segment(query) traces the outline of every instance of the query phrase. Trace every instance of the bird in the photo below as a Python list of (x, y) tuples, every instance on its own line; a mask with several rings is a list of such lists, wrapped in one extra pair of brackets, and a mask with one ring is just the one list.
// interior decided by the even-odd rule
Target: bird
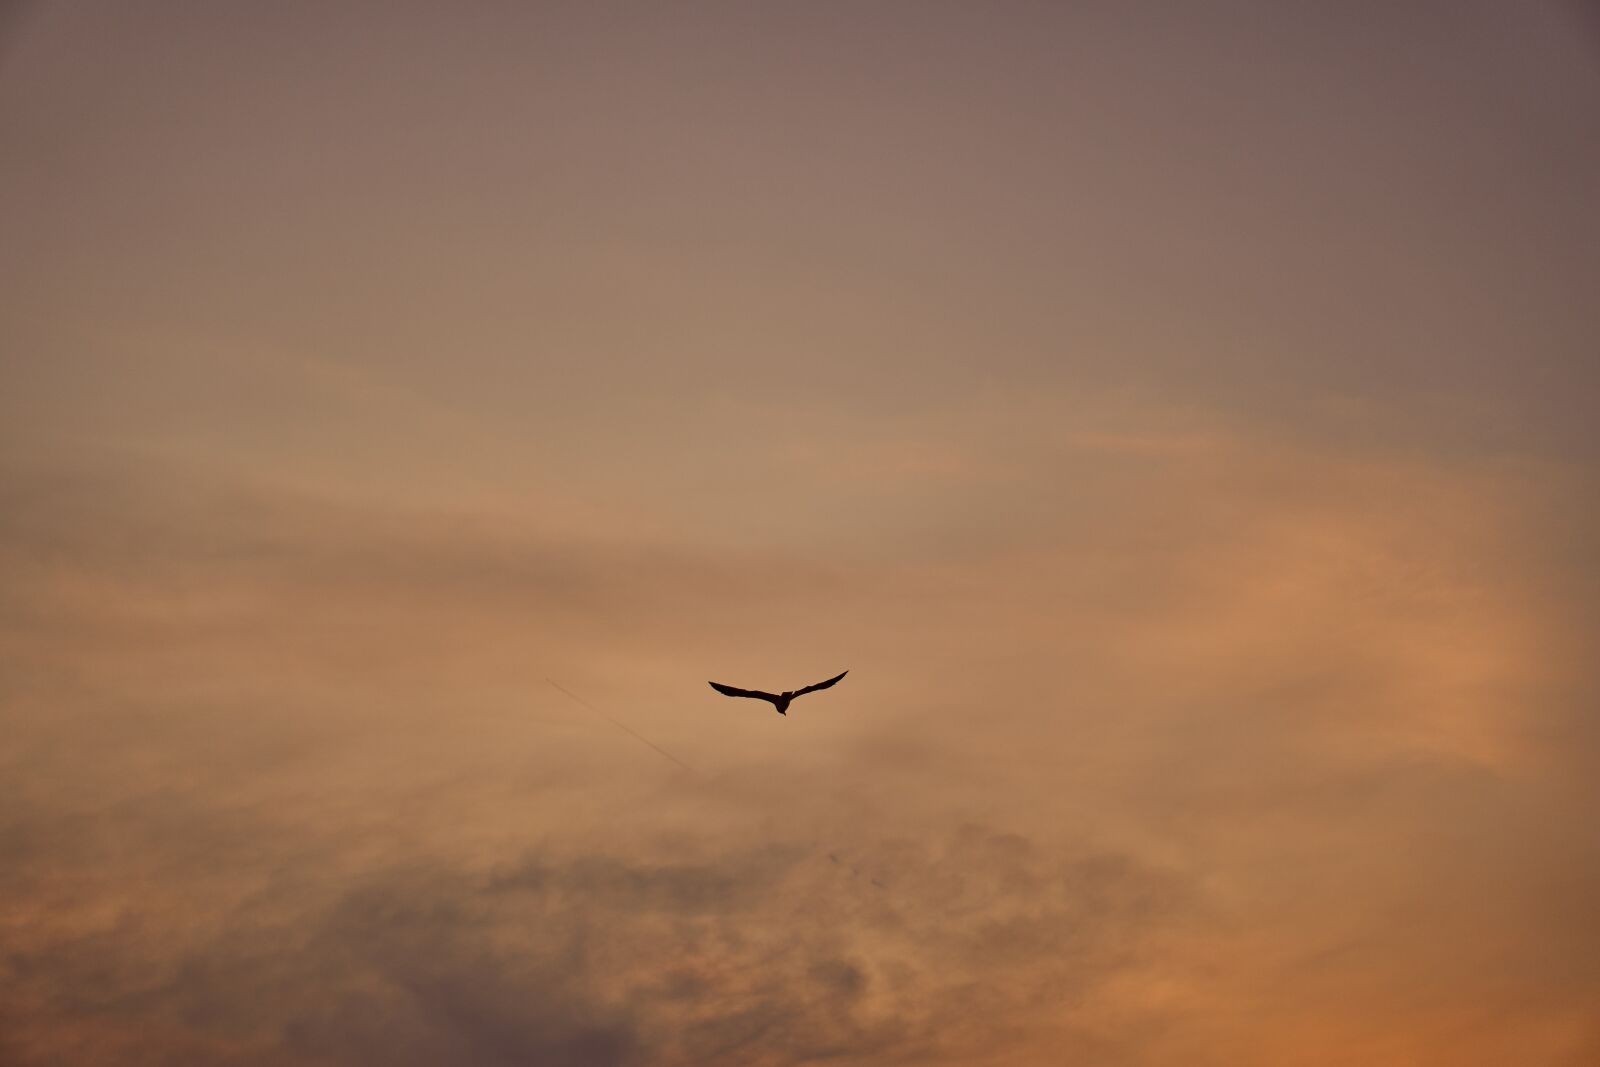
[(792, 691), (787, 691), (777, 694), (754, 690), (748, 690), (713, 682), (707, 683), (716, 691), (726, 696), (755, 698), (767, 701), (773, 704), (779, 714), (786, 715), (788, 707), (795, 698), (813, 692), (831, 687), (848, 674), (848, 670), (826, 680)]

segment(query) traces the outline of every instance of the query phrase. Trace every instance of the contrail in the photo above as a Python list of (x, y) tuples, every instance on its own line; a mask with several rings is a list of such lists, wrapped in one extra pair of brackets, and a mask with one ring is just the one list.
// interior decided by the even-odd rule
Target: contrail
[(695, 769), (623, 723), (602, 711), (564, 687), (547, 677), (547, 683), (579, 704), (632, 736), (691, 773), (698, 774)]

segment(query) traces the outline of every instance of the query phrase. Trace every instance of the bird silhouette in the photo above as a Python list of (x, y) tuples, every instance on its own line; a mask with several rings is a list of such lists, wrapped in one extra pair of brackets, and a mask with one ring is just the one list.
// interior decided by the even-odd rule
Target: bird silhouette
[(849, 671), (845, 671), (827, 680), (792, 691), (787, 691), (777, 694), (754, 690), (748, 690), (712, 682), (707, 683), (716, 691), (729, 697), (746, 697), (764, 700), (773, 704), (779, 714), (786, 715), (787, 709), (795, 698), (813, 692), (831, 687), (842, 679)]

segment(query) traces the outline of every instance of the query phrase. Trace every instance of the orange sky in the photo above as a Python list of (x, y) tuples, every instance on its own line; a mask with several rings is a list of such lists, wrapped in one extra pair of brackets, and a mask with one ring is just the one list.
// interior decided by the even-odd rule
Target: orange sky
[[(1577, 4), (1350, 4), (812, 5), (28, 4), (0, 18), (0, 936), (0, 1063), (119, 1064), (965, 1065), (1578, 1067), (1600, 1061), (1600, 735), (1596, 670), (1600, 335), (1600, 22)], [(779, 716), (704, 683), (790, 688), (850, 668), (846, 681)], [(549, 686), (551, 678), (689, 765), (683, 769)]]

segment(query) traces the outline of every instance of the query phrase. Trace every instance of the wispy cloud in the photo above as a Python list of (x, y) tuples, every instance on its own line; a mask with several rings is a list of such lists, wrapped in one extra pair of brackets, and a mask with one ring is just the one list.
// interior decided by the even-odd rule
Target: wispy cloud
[[(1355, 461), (1237, 439), (1159, 453), (1083, 491), (1021, 538), (1001, 524), (952, 552), (899, 562), (691, 552), (670, 541), (590, 543), (513, 518), (359, 505), (144, 464), (105, 475), (11, 462), (0, 548), (6, 578), (5, 995), (12, 1057), (141, 1060), (637, 1063), (974, 1062), (1073, 1048), (1102, 1063), (1159, 1063), (1195, 1040), (1214, 1050), (1287, 1049), (1310, 1032), (1393, 1052), (1456, 1044), (1400, 991), (1427, 982), (1450, 1011), (1485, 1005), (1520, 1021), (1474, 1039), (1491, 1052), (1531, 1028), (1552, 1027), (1550, 1062), (1580, 1062), (1594, 977), (1568, 957), (1600, 864), (1560, 814), (1578, 800), (1551, 762), (1580, 756), (1548, 745), (1586, 676), (1559, 643), (1563, 617), (1525, 558), (1541, 519), (1499, 474)], [(699, 662), (765, 677), (798, 656), (870, 666), (783, 728), (700, 700)], [(667, 747), (693, 753), (703, 775), (687, 778), (580, 712), (542, 682), (554, 662)], [(1271, 1029), (1227, 1027), (1225, 1003), (1268, 1012)], [(1514, 991), (1538, 986), (1538, 1010), (1516, 1008)], [(737, 635), (755, 627), (770, 650), (753, 654)], [(1507, 957), (1528, 977), (1495, 984)]]

